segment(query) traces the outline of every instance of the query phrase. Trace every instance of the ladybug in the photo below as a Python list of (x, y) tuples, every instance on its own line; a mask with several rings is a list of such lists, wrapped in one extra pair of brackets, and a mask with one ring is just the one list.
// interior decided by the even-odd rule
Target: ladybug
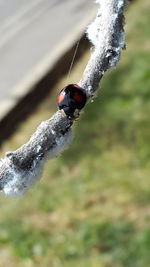
[(84, 107), (87, 100), (86, 94), (85, 94), (83, 89), (76, 84), (69, 84), (61, 90), (58, 96), (58, 107), (61, 111), (62, 108), (68, 118), (70, 119), (74, 119), (78, 117), (79, 115), (80, 110)]

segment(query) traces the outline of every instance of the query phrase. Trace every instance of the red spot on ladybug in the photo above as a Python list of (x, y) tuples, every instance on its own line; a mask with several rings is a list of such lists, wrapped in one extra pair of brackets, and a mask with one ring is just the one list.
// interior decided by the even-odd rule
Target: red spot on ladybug
[(58, 107), (60, 110), (63, 109), (68, 118), (73, 119), (74, 119), (78, 116), (75, 113), (79, 112), (85, 105), (86, 101), (87, 100), (86, 95), (81, 87), (80, 87), (76, 84), (72, 84), (68, 85), (61, 90), (58, 96)]
[(61, 93), (63, 94), (59, 94), (58, 97), (58, 103), (60, 103), (64, 100), (65, 94), (66, 93)]
[(76, 92), (73, 97), (73, 99), (79, 103), (79, 102), (82, 103), (83, 98), (81, 94), (78, 93), (80, 92)]

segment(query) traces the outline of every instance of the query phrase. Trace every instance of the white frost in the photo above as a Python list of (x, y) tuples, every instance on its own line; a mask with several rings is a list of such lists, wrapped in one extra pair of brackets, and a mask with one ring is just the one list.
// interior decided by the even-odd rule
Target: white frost
[(118, 3), (118, 10), (123, 7), (124, 3), (124, 0), (119, 0)]
[(72, 134), (71, 130), (69, 131), (64, 135), (59, 137), (56, 137), (56, 146), (55, 146), (50, 150), (46, 156), (49, 160), (50, 159), (57, 156), (64, 151), (68, 147), (72, 140)]
[(88, 26), (87, 33), (88, 38), (95, 47), (98, 44), (100, 36), (101, 29), (100, 18), (99, 20), (100, 13), (98, 12), (96, 19)]
[[(70, 130), (65, 135), (58, 137), (56, 137), (56, 144), (47, 154), (42, 160), (39, 159), (39, 155), (34, 161), (31, 170), (23, 171), (19, 171), (13, 168), (10, 169), (9, 178), (7, 182), (4, 186), (3, 188), (3, 192), (8, 196), (15, 197), (23, 195), (36, 181), (40, 178), (44, 163), (46, 159), (49, 159), (58, 156), (70, 143), (72, 139), (72, 135)], [(37, 152), (38, 152), (42, 149), (39, 145), (37, 148)], [(7, 157), (8, 163), (9, 165), (9, 160)]]
[(32, 171), (19, 171), (12, 168), (11, 167), (10, 178), (4, 186), (3, 191), (7, 196), (16, 197), (18, 197), (24, 194), (39, 178), (43, 168), (43, 162), (41, 162), (37, 168)]

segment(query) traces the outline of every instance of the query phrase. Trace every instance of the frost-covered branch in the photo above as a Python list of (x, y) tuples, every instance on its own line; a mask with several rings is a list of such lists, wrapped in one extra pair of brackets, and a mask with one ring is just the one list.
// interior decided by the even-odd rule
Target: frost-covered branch
[(78, 84), (83, 88), (84, 88), (88, 96), (92, 97), (98, 87), (100, 81), (103, 76), (105, 71), (106, 71), (110, 68), (115, 66), (119, 60), (121, 51), (125, 47), (124, 38), (124, 32), (123, 28), (124, 22), (124, 18), (123, 13), (125, 4), (125, 0), (97, 0), (96, 2), (100, 4), (100, 8), (99, 9), (96, 17), (93, 23), (88, 27), (87, 32), (88, 37), (94, 46), (94, 50), (84, 71), (83, 76)]
[[(68, 146), (71, 141), (71, 128), (73, 121), (68, 118), (62, 110), (58, 110), (49, 120), (42, 122), (28, 142), (15, 151), (6, 153), (5, 158), (0, 160), (0, 190), (4, 192), (7, 195), (20, 195), (27, 191), (31, 186), (40, 176), (45, 160), (56, 156), (64, 150)], [(111, 67), (115, 66), (119, 59), (121, 50), (124, 48), (124, 35), (123, 26), (124, 20), (123, 11), (125, 3), (125, 0), (97, 0), (97, 2), (100, 6), (95, 20), (88, 28), (87, 32), (89, 40), (91, 41), (94, 47), (91, 56), (81, 79), (78, 84), (83, 88), (88, 98), (92, 98), (94, 94), (105, 71), (106, 71)]]

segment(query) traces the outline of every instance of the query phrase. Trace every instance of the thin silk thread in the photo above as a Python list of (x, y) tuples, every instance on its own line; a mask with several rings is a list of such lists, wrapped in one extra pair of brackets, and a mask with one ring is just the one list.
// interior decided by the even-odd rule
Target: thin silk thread
[(72, 70), (75, 59), (78, 49), (81, 38), (80, 36), (80, 38), (77, 42), (75, 49), (74, 54), (72, 58), (72, 59), (69, 69), (67, 77), (67, 81), (68, 81)]

